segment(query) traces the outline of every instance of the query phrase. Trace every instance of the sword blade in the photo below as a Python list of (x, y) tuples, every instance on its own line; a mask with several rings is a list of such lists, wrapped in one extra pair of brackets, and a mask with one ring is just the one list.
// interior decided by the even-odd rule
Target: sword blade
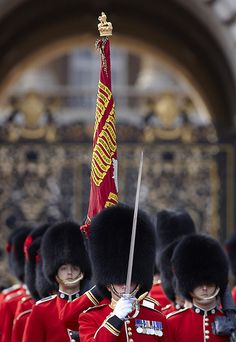
[(135, 202), (134, 213), (133, 217), (132, 232), (130, 246), (130, 250), (129, 257), (127, 274), (126, 283), (126, 294), (130, 294), (131, 290), (131, 281), (133, 266), (134, 251), (135, 245), (136, 229), (137, 225), (137, 221), (139, 202), (141, 183), (142, 172), (143, 162), (143, 152), (142, 150), (140, 160), (138, 177), (136, 193)]

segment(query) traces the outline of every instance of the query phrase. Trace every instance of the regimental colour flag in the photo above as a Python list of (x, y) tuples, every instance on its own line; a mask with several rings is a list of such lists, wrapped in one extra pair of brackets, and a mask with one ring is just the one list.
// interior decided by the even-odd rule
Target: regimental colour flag
[(91, 174), (90, 181), (91, 183), (89, 205), (88, 212), (85, 224), (81, 228), (88, 238), (89, 234), (89, 227), (92, 218), (104, 208), (117, 204), (118, 200), (118, 181), (117, 172), (118, 168), (117, 153), (116, 131), (115, 122), (115, 107), (113, 99), (111, 83), (110, 43), (108, 37), (103, 37), (96, 41), (96, 45), (100, 52), (101, 57), (100, 78), (98, 85), (98, 89), (96, 106), (95, 123), (93, 141), (93, 150), (91, 166)]

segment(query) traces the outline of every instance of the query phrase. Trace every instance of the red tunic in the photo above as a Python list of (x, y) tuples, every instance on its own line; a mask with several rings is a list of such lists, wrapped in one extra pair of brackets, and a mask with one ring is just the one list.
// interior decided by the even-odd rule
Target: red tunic
[(166, 296), (162, 288), (161, 283), (155, 283), (150, 291), (149, 296), (153, 298), (157, 301), (159, 302), (161, 307), (165, 307), (166, 305), (171, 304), (171, 302)]
[(36, 302), (37, 301), (30, 296), (31, 295), (25, 295), (27, 296), (22, 297), (20, 301), (18, 303), (15, 314), (15, 318), (23, 312), (27, 311), (27, 310), (32, 308), (32, 307)]
[(0, 304), (2, 303), (5, 298), (9, 295), (13, 294), (14, 292), (18, 292), (17, 291), (22, 289), (22, 285), (20, 284), (16, 284), (12, 286), (3, 290), (0, 294)]
[(30, 296), (26, 296), (21, 299), (18, 304), (17, 307), (14, 320), (12, 331), (12, 337), (11, 342), (21, 342), (23, 337), (24, 330), (27, 319), (29, 315), (32, 310), (32, 306), (34, 305), (36, 301)]
[(172, 313), (167, 316), (167, 323), (169, 340), (172, 342), (222, 342), (228, 342), (231, 340), (227, 337), (224, 337), (213, 334), (212, 329), (212, 324), (216, 316), (224, 316), (223, 312), (216, 308), (212, 310), (207, 311), (194, 307), (193, 308), (183, 309)]
[(236, 303), (236, 287), (235, 285), (232, 289), (232, 293), (231, 291), (232, 295), (233, 298), (235, 303)]
[[(85, 310), (96, 305), (98, 305), (101, 299), (98, 296), (95, 289), (97, 287), (94, 287), (88, 291), (79, 298), (75, 299), (74, 301), (68, 302), (65, 305), (62, 309), (59, 314), (59, 318), (62, 322), (66, 328), (73, 330), (78, 331), (79, 327), (78, 320), (79, 322), (79, 315)], [(107, 302), (109, 302), (107, 298), (103, 299), (102, 303)]]
[[(140, 305), (140, 311), (137, 317), (129, 319), (124, 322), (122, 321), (116, 316), (110, 315), (113, 311), (108, 304), (103, 304), (89, 309), (80, 315), (79, 319), (80, 333), (80, 342), (121, 342), (125, 341), (130, 342), (141, 342), (145, 341), (149, 342), (156, 341), (160, 341), (167, 342), (168, 340), (167, 334), (166, 319), (160, 312), (153, 308)], [(158, 337), (159, 334), (163, 333), (163, 337)]]
[(23, 342), (37, 342), (41, 341), (42, 342), (46, 341), (55, 342), (63, 342), (69, 340), (69, 336), (67, 330), (60, 321), (58, 317), (59, 312), (66, 303), (64, 299), (60, 298), (56, 295), (54, 295), (43, 299), (37, 302), (33, 307), (29, 317), (24, 331), (23, 338)]
[(17, 291), (16, 291), (5, 297), (4, 301), (2, 303), (0, 313), (0, 318), (1, 324), (0, 322), (1, 336), (1, 342), (7, 342), (11, 341), (12, 328), (16, 310), (18, 303), (21, 299), (21, 298), (25, 296), (25, 289), (22, 288)]
[(11, 342), (22, 342), (24, 333), (24, 330), (27, 323), (28, 318), (32, 310), (32, 308), (22, 312), (15, 318), (12, 333), (12, 337)]
[[(59, 318), (59, 313), (64, 312), (64, 308), (68, 307), (67, 304), (71, 304), (73, 302), (67, 302), (66, 297), (63, 298), (56, 295), (45, 298), (35, 304), (29, 317), (26, 325), (23, 337), (23, 342), (62, 342), (69, 341), (70, 330), (65, 325)], [(78, 315), (85, 310), (94, 305), (93, 301), (90, 299), (96, 300), (91, 291), (88, 291), (80, 297), (74, 300), (76, 304), (71, 307), (76, 310), (77, 314), (77, 322), (75, 327), (72, 323), (72, 330), (78, 330)]]

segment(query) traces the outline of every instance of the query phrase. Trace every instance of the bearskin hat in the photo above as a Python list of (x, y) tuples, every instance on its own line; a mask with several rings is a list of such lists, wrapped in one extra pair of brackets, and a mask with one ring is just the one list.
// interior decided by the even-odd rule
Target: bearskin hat
[(181, 295), (188, 300), (191, 300), (190, 292), (192, 292), (195, 288), (204, 284), (214, 284), (220, 288), (220, 294), (223, 294), (226, 288), (228, 281), (228, 264), (226, 255), (218, 242), (214, 239), (205, 235), (195, 234), (197, 235), (189, 235), (183, 238), (175, 249), (172, 258), (172, 262), (173, 270), (177, 280), (178, 290)]
[(175, 240), (171, 243), (163, 250), (162, 251), (160, 255), (160, 273), (162, 285), (162, 287), (166, 295), (170, 300), (170, 301), (175, 302), (176, 298), (176, 289), (174, 283), (174, 276), (172, 268), (172, 264), (171, 261), (173, 253), (180, 240), (181, 239), (176, 239), (178, 240)]
[(234, 276), (236, 276), (236, 231), (234, 231), (230, 238), (226, 241), (225, 246), (226, 251), (228, 256), (231, 270)]
[(5, 250), (7, 254), (7, 261), (9, 270), (13, 275), (14, 273), (14, 272), (12, 264), (12, 255), (13, 250), (12, 246), (14, 237), (16, 235), (21, 231), (22, 227), (18, 227), (18, 228), (13, 229), (7, 239), (6, 246), (5, 245)]
[(12, 242), (11, 263), (14, 275), (22, 282), (24, 282), (24, 267), (25, 263), (24, 248), (24, 243), (28, 235), (30, 234), (31, 230), (29, 227), (22, 227), (14, 236), (12, 240)]
[(157, 213), (156, 231), (157, 245), (155, 265), (156, 273), (159, 273), (160, 269), (160, 264), (159, 266), (160, 258), (160, 254), (162, 250), (170, 243), (179, 238), (185, 235), (195, 233), (196, 229), (193, 220), (187, 212), (183, 210), (163, 210)]
[(176, 239), (182, 236), (190, 234), (195, 233), (196, 229), (193, 221), (190, 215), (186, 211), (182, 210), (163, 210), (157, 213), (157, 222), (156, 226), (157, 238), (157, 244), (160, 249), (163, 248)]
[(30, 245), (27, 249), (27, 258), (25, 261), (25, 283), (32, 297), (36, 299), (37, 300), (40, 298), (38, 293), (36, 289), (36, 282), (35, 284), (36, 278), (36, 257), (38, 250), (40, 246), (39, 242), (39, 238), (36, 238)]
[[(90, 228), (89, 249), (91, 254), (91, 258), (95, 283), (104, 286), (112, 284), (125, 284), (127, 275), (128, 264), (134, 209), (124, 205), (116, 205), (103, 210), (93, 218)], [(132, 278), (132, 282), (141, 285), (141, 292), (149, 291), (152, 285), (154, 269), (155, 249), (155, 230), (147, 215), (143, 211), (138, 212), (134, 254)]]
[(39, 299), (39, 295), (37, 291), (35, 286), (36, 266), (36, 256), (40, 247), (40, 241), (42, 241), (38, 238), (41, 237), (46, 231), (49, 227), (49, 225), (48, 224), (44, 224), (32, 230), (30, 234), (27, 237), (24, 244), (25, 262), (25, 282), (31, 295), (36, 299)]
[(75, 265), (80, 267), (80, 271), (84, 273), (84, 279), (89, 279), (91, 276), (91, 270), (89, 257), (87, 252), (85, 246), (82, 234), (80, 230), (80, 226), (73, 222), (68, 221), (62, 223), (56, 224), (49, 228), (43, 237), (42, 241), (41, 250), (41, 254), (43, 266), (43, 271), (49, 282), (54, 283), (56, 275), (60, 266), (64, 264), (70, 264)]
[(42, 259), (40, 253), (40, 249), (42, 238), (43, 237), (38, 237), (35, 241), (35, 243), (38, 243), (39, 247), (37, 251), (36, 255), (35, 284), (36, 290), (39, 296), (39, 298), (43, 298), (48, 296), (58, 290), (58, 286), (53, 283), (49, 282), (47, 278), (45, 276), (43, 272), (42, 265)]

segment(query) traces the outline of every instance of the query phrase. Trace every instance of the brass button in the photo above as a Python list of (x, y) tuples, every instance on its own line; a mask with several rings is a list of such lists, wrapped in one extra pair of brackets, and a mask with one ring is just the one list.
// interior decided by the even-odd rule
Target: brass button
[(206, 335), (205, 338), (208, 339), (210, 338), (209, 335)]
[(128, 332), (128, 335), (131, 336), (132, 336), (132, 332)]
[(129, 342), (134, 342), (134, 340), (133, 339), (129, 339)]
[(128, 331), (132, 330), (132, 328), (130, 327), (128, 327)]
[(204, 325), (207, 326), (210, 324), (206, 322), (205, 321)]
[(130, 324), (130, 320), (127, 320), (126, 323), (129, 324)]

